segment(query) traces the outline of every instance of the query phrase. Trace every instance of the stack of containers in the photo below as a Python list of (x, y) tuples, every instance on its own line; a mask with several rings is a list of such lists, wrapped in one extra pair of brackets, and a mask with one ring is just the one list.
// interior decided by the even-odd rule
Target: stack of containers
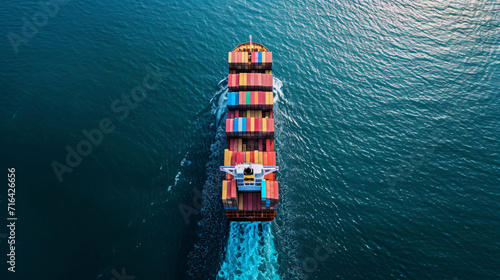
[(228, 79), (228, 87), (230, 92), (243, 91), (266, 91), (268, 92), (273, 90), (273, 81), (272, 74), (254, 73), (248, 73), (242, 72), (238, 74), (229, 74)]
[(223, 204), (226, 209), (235, 210), (237, 209), (238, 205), (238, 198), (237, 194), (236, 181), (234, 180), (223, 180), (222, 197)]
[(231, 70), (250, 70), (249, 59), (249, 53), (245, 52), (229, 52), (228, 56), (229, 68)]
[(272, 69), (272, 53), (270, 52), (252, 52), (251, 55), (251, 62), (250, 69), (254, 70), (268, 70)]
[(228, 77), (228, 85), (229, 91), (239, 91), (239, 74), (229, 74)]
[(277, 209), (278, 205), (279, 195), (279, 188), (278, 181), (274, 180), (265, 180), (265, 182), (261, 187), (261, 205), (262, 209), (266, 210), (270, 210)]
[(245, 210), (249, 211), (262, 210), (262, 201), (260, 197), (261, 195), (257, 192), (242, 192), (244, 193), (240, 193), (239, 199), (244, 201), (243, 202), (240, 209), (240, 207), (237, 208), (240, 210)]
[(238, 110), (236, 109), (245, 110), (272, 110), (273, 98), (272, 92), (266, 91), (241, 91), (237, 92), (228, 92), (228, 97), (227, 102), (228, 110)]
[(274, 138), (274, 119), (268, 118), (236, 118), (232, 119), (226, 118), (226, 134), (228, 137), (251, 138)]

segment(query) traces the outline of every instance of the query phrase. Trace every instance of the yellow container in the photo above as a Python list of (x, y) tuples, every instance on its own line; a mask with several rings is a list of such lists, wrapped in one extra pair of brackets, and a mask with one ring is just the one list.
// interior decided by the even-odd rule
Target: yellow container
[(250, 132), (254, 132), (255, 131), (254, 118), (255, 117), (251, 117), (250, 123), (251, 121), (250, 125), (251, 123), (250, 128)]
[(264, 119), (262, 122), (263, 126), (262, 124), (263, 128), (262, 131), (265, 132), (267, 131), (266, 127), (267, 129), (267, 121)]
[(254, 163), (259, 163), (259, 152), (260, 151), (256, 150), (254, 152)]
[(251, 156), (250, 158), (250, 153), (252, 152), (247, 151), (246, 154), (246, 162), (250, 162)]
[(246, 73), (240, 73), (239, 76), (239, 85), (241, 86), (245, 85), (246, 79)]
[(259, 152), (259, 162), (257, 163), (262, 164), (263, 164), (263, 152)]
[(246, 152), (246, 144), (242, 144), (242, 152)]
[(242, 150), (242, 139), (237, 139), (238, 143), (238, 151), (241, 152)]
[(224, 166), (230, 166), (230, 161), (228, 161), (229, 154), (229, 150), (227, 149), (225, 149), (224, 152)]
[(227, 181), (225, 180), (223, 180), (222, 191), (222, 199), (225, 206), (227, 203)]
[(228, 63), (232, 63), (232, 58), (231, 60), (232, 56), (231, 58), (232, 55), (232, 52), (229, 52), (228, 55)]

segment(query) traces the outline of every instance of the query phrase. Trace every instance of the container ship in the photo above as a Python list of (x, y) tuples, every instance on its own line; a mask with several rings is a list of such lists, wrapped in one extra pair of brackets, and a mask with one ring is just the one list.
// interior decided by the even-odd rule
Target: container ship
[(275, 127), (273, 113), (273, 96), (272, 53), (262, 44), (253, 42), (241, 43), (228, 54), (229, 73), (228, 78), (228, 93), (226, 127), (227, 147), (224, 151), (224, 165), (219, 169), (226, 173), (222, 183), (222, 200), (228, 220), (232, 222), (272, 221), (277, 213), (279, 194), (279, 185), (275, 174), (279, 169), (276, 163), (276, 153), (274, 147)]

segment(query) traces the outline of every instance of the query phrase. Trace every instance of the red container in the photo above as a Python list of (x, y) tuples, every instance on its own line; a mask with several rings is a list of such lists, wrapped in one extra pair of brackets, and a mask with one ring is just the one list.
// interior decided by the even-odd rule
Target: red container
[(244, 210), (248, 210), (248, 193), (243, 193), (243, 208)]
[(229, 127), (229, 136), (234, 136), (234, 119), (230, 119), (228, 123)]
[(276, 200), (275, 203), (277, 203), (279, 199), (279, 186), (278, 181), (274, 181), (274, 199)]
[(258, 149), (259, 151), (263, 151), (263, 144), (262, 139), (259, 139), (258, 142)]
[(271, 138), (274, 134), (274, 119), (267, 119), (267, 130), (269, 131)]
[(232, 194), (233, 194), (232, 198), (233, 202), (233, 207), (237, 207), (238, 205), (238, 194), (236, 188), (236, 182), (237, 181), (233, 180), (231, 182)]
[(266, 138), (266, 146), (265, 150), (269, 152), (270, 150), (271, 152), (270, 148), (271, 144), (270, 146), (270, 140), (272, 139)]
[(270, 147), (271, 151), (274, 151), (274, 138), (270, 139), (270, 142), (271, 146)]
[(246, 104), (246, 93), (244, 91), (240, 91), (239, 94), (239, 105), (241, 106)]
[(254, 211), (255, 210), (259, 210), (260, 208), (258, 207), (260, 200), (260, 193), (255, 192), (254, 194), (253, 192)]
[(251, 193), (247, 193), (248, 197), (248, 200), (249, 210), (252, 210), (253, 208), (253, 194)]
[(231, 128), (230, 123), (231, 119), (226, 119), (226, 135), (228, 135), (229, 137), (231, 130)]

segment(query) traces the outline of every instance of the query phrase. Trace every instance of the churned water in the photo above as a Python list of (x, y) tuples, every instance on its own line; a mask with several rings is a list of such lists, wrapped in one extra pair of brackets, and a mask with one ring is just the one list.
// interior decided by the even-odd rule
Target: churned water
[(279, 279), (277, 255), (273, 240), (273, 234), (271, 231), (271, 226), (269, 222), (261, 223), (248, 223), (231, 223), (229, 237), (224, 262), (221, 266), (220, 270), (218, 274), (218, 279), (268, 279), (277, 280)]
[[(500, 74), (500, 2), (483, 0), (397, 1), (366, 0), (310, 1), (102, 1), (1, 1), (0, 25), (4, 39), (0, 41), (0, 163), (2, 170), (16, 168), (16, 273), (7, 271), (7, 228), (0, 223), (0, 279), (170, 279), (260, 278), (302, 279), (500, 279)], [(228, 224), (219, 201), (224, 127), (227, 86), (227, 52), (250, 36), (273, 51), (276, 104), (276, 128), (281, 202), (275, 221), (268, 224)], [(7, 185), (0, 194), (0, 220), (7, 224)]]

